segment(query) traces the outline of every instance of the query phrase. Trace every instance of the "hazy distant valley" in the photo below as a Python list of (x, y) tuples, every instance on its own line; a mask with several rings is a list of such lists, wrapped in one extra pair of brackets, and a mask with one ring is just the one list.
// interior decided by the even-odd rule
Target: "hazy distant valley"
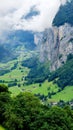
[[(72, 93), (73, 93), (73, 27), (72, 26), (73, 25), (71, 21), (72, 20), (72, 13), (70, 13), (71, 20), (67, 18), (66, 14), (67, 8), (69, 12), (69, 8), (67, 7), (72, 6), (73, 2), (69, 3), (66, 4), (66, 5), (60, 8), (59, 12), (57, 14), (53, 22), (54, 25), (52, 28), (47, 29), (44, 32), (41, 32), (41, 33), (34, 33), (30, 31), (22, 31), (22, 30), (11, 32), (7, 35), (6, 41), (3, 41), (3, 43), (0, 45), (0, 53), (2, 54), (0, 55), (0, 83), (6, 84), (14, 97), (15, 95), (19, 94), (20, 92), (31, 92), (40, 98), (42, 101), (46, 101), (47, 100), (47, 102), (57, 102), (57, 101), (64, 100), (64, 101), (69, 101), (73, 99)], [(65, 17), (61, 13), (59, 14), (59, 12), (63, 12), (65, 10)], [(60, 14), (61, 15), (61, 20), (57, 20)], [(67, 18), (67, 21), (64, 21), (65, 18)], [(73, 11), (73, 9), (71, 11)]]

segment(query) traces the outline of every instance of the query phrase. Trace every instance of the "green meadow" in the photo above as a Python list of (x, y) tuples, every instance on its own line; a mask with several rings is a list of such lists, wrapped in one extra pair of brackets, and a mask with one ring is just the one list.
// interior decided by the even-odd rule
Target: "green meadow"
[(45, 81), (45, 82), (41, 84), (41, 87), (40, 84), (34, 84), (26, 86), (16, 87), (18, 86), (14, 87), (10, 87), (9, 89), (12, 93), (12, 95), (16, 95), (21, 92), (27, 92), (25, 91), (29, 92), (32, 92), (34, 94), (38, 94), (42, 95), (47, 96), (50, 91), (50, 93), (53, 92), (57, 92), (58, 91), (58, 87), (55, 83), (55, 85), (51, 82)]
[(57, 93), (56, 95), (52, 96), (52, 98), (48, 101), (59, 101), (60, 100), (69, 101), (73, 99), (73, 86), (68, 86), (66, 87), (65, 87), (63, 91)]
[[(25, 78), (28, 74), (30, 70), (26, 67), (21, 66), (21, 62), (20, 59), (18, 63), (18, 59), (15, 60), (11, 61), (5, 64), (5, 63), (0, 64), (0, 68), (3, 69), (9, 69), (9, 72), (5, 74), (0, 76), (0, 82), (2, 85), (2, 81), (1, 83), (2, 80), (4, 84), (8, 85), (8, 84), (16, 82), (18, 84), (9, 87), (9, 91), (10, 91), (12, 96), (16, 96), (17, 95), (21, 92), (30, 92), (34, 94), (35, 94), (39, 95), (38, 94), (42, 95), (47, 96), (49, 102), (56, 102), (60, 100), (69, 101), (73, 99), (73, 86), (69, 86), (65, 87), (62, 91), (59, 92), (59, 88), (60, 89), (57, 84), (54, 84), (53, 81), (48, 82), (48, 80), (46, 80), (42, 83), (41, 84), (37, 83), (36, 85), (36, 83), (34, 84), (26, 85), (26, 81)], [(12, 71), (11, 68), (13, 67), (16, 62), (17, 64), (16, 69), (15, 67)], [(48, 96), (49, 92), (51, 95), (50, 99)], [(27, 54), (24, 58), (25, 59), (27, 58)], [(50, 93), (54, 93), (55, 94), (52, 94)], [(29, 54), (28, 57), (30, 56)]]

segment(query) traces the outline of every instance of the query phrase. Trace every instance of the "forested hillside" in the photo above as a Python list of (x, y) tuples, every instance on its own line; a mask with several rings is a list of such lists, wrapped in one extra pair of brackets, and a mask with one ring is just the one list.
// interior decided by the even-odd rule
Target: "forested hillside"
[[(26, 50), (27, 49), (27, 50), (34, 50), (36, 46), (34, 42), (34, 33), (32, 33), (31, 31), (17, 30), (17, 31), (12, 31), (12, 32), (10, 32), (10, 34), (8, 34), (8, 36), (7, 36), (7, 41), (6, 42), (10, 44), (11, 43), (11, 45), (10, 45), (11, 47), (17, 47), (18, 45), (21, 45), (21, 46), (24, 45)], [(14, 46), (13, 45), (14, 45)], [(16, 45), (16, 46), (15, 46)]]
[(10, 50), (4, 47), (5, 46), (0, 44), (0, 62), (6, 62), (13, 59), (14, 58), (14, 54), (12, 54)]
[(69, 54), (67, 58), (67, 60), (65, 64), (54, 72), (52, 72), (49, 78), (49, 81), (55, 80), (53, 81), (58, 84), (58, 86), (62, 88), (63, 89), (65, 87), (71, 85), (69, 86), (73, 85), (73, 55), (71, 54)]
[(73, 0), (70, 1), (72, 2), (67, 2), (66, 5), (61, 6), (53, 21), (53, 25), (55, 26), (59, 26), (58, 27), (65, 24), (65, 23), (69, 23), (69, 24), (73, 25)]
[(30, 70), (27, 76), (26, 77), (27, 84), (40, 83), (41, 83), (47, 79), (50, 72), (49, 67), (49, 61), (45, 62), (46, 63), (41, 63), (37, 57), (32, 57), (22, 62), (22, 66), (27, 67), (30, 69)]

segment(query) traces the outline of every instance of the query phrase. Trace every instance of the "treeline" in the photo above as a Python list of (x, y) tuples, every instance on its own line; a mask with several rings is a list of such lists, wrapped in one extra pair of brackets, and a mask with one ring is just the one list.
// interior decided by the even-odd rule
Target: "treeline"
[(72, 2), (67, 2), (66, 5), (61, 6), (59, 10), (54, 19), (53, 24), (55, 26), (60, 26), (66, 24), (64, 23), (68, 23), (72, 25), (73, 25), (73, 0), (70, 1)]
[(25, 77), (25, 79), (27, 82), (27, 84), (37, 83), (41, 83), (47, 79), (50, 72), (49, 69), (49, 62), (43, 63), (39, 62), (38, 58), (34, 57), (32, 58), (30, 58), (22, 62), (22, 66), (24, 66), (30, 68), (30, 70), (28, 74), (29, 75)]
[(51, 73), (51, 75), (49, 77), (49, 81), (50, 81), (54, 80), (54, 83), (57, 83), (59, 87), (63, 88), (62, 89), (66, 86), (73, 85), (73, 55), (71, 54), (69, 54), (67, 58), (67, 62), (60, 68), (55, 71), (56, 72)]
[(57, 107), (59, 106), (50, 107), (46, 106), (41, 103), (39, 99), (30, 93), (22, 93), (17, 96), (12, 98), (9, 92), (7, 87), (3, 85), (0, 85), (0, 125), (9, 130), (41, 130), (72, 130), (73, 128), (73, 110), (66, 106), (63, 108)]

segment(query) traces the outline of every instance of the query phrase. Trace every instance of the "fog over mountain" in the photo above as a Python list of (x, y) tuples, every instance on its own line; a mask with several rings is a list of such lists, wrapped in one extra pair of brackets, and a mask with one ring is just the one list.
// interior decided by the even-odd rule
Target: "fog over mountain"
[(26, 0), (28, 1), (22, 0), (11, 0), (13, 1), (7, 0), (2, 0), (2, 1), (0, 0), (0, 37), (4, 36), (3, 37), (4, 39), (5, 32), (15, 30), (28, 30), (36, 32), (36, 31), (38, 32), (45, 31), (43, 30), (49, 27), (51, 27), (53, 19), (55, 16), (57, 12), (58, 11), (61, 4), (65, 4), (66, 0)]

